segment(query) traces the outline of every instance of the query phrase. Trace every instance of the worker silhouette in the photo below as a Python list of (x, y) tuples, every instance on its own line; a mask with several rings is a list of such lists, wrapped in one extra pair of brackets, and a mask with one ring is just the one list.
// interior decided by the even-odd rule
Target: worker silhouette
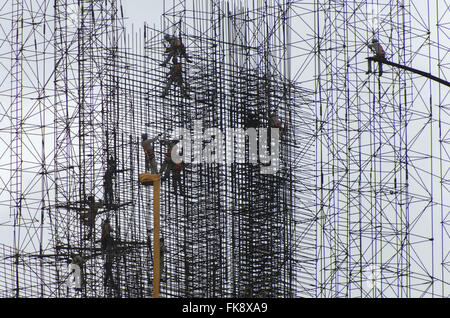
[(377, 39), (373, 39), (371, 43), (368, 44), (369, 49), (376, 55), (372, 56), (374, 57), (368, 58), (368, 71), (365, 73), (368, 74), (372, 73), (372, 67), (371, 60), (378, 61), (379, 69), (379, 76), (381, 77), (383, 73), (382, 64), (382, 62), (386, 60), (385, 56), (385, 52), (383, 48)]
[(181, 63), (178, 61), (176, 57), (174, 57), (173, 60), (173, 64), (168, 75), (168, 80), (161, 97), (165, 98), (167, 95), (173, 83), (174, 83), (180, 88), (181, 92), (185, 98), (190, 98), (189, 94), (187, 92), (187, 88), (183, 80), (182, 69)]
[(152, 139), (148, 139), (148, 136), (145, 132), (142, 136), (142, 140), (141, 144), (144, 150), (145, 156), (145, 170), (146, 172), (150, 170), (151, 170), (152, 174), (156, 174), (158, 173), (157, 168), (157, 166), (155, 158), (155, 153), (154, 144), (159, 138), (160, 134)]
[(186, 49), (180, 38), (166, 34), (164, 36), (164, 40), (169, 44), (166, 48), (167, 57), (166, 58), (162, 64), (159, 65), (164, 66), (166, 66), (169, 61), (174, 58), (179, 57), (184, 57), (189, 64), (191, 61), (190, 57), (187, 54)]

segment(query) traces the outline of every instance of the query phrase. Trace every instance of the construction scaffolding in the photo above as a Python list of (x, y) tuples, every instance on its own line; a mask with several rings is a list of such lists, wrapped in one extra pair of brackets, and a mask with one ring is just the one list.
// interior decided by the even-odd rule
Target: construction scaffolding
[[(0, 216), (2, 231), (0, 250), (0, 297), (153, 297), (153, 234), (161, 236), (160, 297), (247, 297), (270, 298), (313, 297), (448, 297), (449, 217), (449, 131), (447, 54), (450, 42), (445, 34), (450, 5), (440, 1), (321, 1), (257, 0), (248, 2), (209, 0), (166, 0), (160, 26), (145, 26), (136, 32), (125, 29), (123, 20), (126, 9), (118, 0), (2, 0), (0, 19), (0, 67), (8, 72), (1, 79), (0, 102), (3, 112), (0, 122), (0, 139), (7, 149), (0, 154), (0, 204), (10, 211)], [(159, 174), (170, 149), (164, 142), (177, 139), (187, 166), (178, 174), (172, 168), (169, 178), (161, 180), (161, 215), (160, 234), (153, 224), (153, 187), (139, 183), (138, 175), (147, 169), (141, 134), (155, 140), (155, 157)], [(384, 69), (384, 75), (366, 74), (371, 38), (377, 38), (387, 51), (386, 64), (401, 67)], [(180, 56), (182, 81), (166, 87), (173, 62), (169, 58), (167, 35), (182, 40), (187, 56)], [(267, 130), (272, 112), (280, 120), (279, 136)], [(81, 287), (73, 288), (71, 269), (75, 263), (82, 275)], [(381, 64), (371, 61), (377, 71)], [(111, 236), (105, 229), (110, 224)]]

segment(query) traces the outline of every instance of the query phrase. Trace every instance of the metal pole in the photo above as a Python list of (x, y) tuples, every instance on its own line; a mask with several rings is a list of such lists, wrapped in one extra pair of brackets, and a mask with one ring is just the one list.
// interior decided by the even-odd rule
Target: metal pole
[(153, 298), (159, 298), (160, 282), (160, 180), (159, 175), (156, 174), (151, 176), (156, 179), (153, 182), (153, 202), (154, 224), (154, 235), (153, 239), (154, 245), (154, 253), (153, 276)]

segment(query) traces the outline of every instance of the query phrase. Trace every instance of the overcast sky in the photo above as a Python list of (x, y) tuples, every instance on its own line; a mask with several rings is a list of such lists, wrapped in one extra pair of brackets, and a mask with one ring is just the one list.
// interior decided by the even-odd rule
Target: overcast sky
[(122, 0), (122, 4), (124, 13), (124, 17), (128, 18), (125, 22), (127, 28), (131, 27), (133, 24), (135, 29), (143, 28), (144, 21), (150, 25), (156, 24), (158, 26), (160, 23), (160, 17), (163, 12), (163, 0)]

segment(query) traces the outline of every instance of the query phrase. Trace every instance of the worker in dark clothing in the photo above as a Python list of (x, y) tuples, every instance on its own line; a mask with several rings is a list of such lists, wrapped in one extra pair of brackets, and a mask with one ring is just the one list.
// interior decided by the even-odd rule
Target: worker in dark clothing
[(281, 128), (281, 122), (277, 117), (276, 113), (274, 112), (269, 115), (269, 127), (272, 128)]
[(181, 183), (181, 172), (187, 165), (183, 162), (179, 162), (181, 163), (175, 164), (172, 167), (172, 178), (174, 190), (174, 193), (177, 194), (177, 189), (179, 186), (180, 190), (180, 194), (184, 196), (185, 192), (184, 193), (184, 189)]
[(175, 165), (175, 164), (172, 159), (172, 151), (177, 148), (175, 148), (178, 142), (178, 140), (161, 140), (160, 143), (166, 146), (167, 146), (167, 152), (165, 153), (164, 160), (161, 166), (160, 173), (158, 173), (162, 176), (161, 181), (162, 181), (166, 180), (169, 176), (171, 171)]
[(113, 179), (114, 179), (116, 174), (124, 172), (126, 170), (117, 170), (116, 161), (111, 155), (107, 160), (107, 168), (103, 177), (104, 194), (104, 198), (105, 208), (108, 210), (113, 209), (114, 203), (113, 183)]
[(271, 148), (270, 146), (271, 144), (271, 128), (277, 128), (280, 130), (280, 134), (284, 134), (285, 130), (286, 129), (282, 127), (281, 122), (278, 118), (275, 112), (273, 112), (269, 114), (268, 123), (269, 125), (267, 135), (269, 147), (269, 152)]
[[(385, 52), (383, 48), (377, 39), (373, 39), (371, 43), (368, 44), (369, 49), (371, 49), (374, 53), (375, 54), (372, 59), (378, 61), (379, 67), (379, 76), (381, 77), (383, 72), (382, 67), (382, 61), (386, 60), (385, 56)], [(368, 70), (366, 74), (372, 73), (371, 59), (368, 59)]]
[(113, 192), (113, 184), (114, 174), (112, 170), (108, 169), (107, 169), (103, 177), (104, 197), (105, 209), (110, 210), (113, 206), (114, 197)]
[(114, 247), (114, 240), (110, 233), (114, 231), (111, 226), (109, 218), (105, 218), (107, 219), (102, 223), (102, 235), (100, 240), (101, 244), (101, 248), (103, 252), (111, 251)]
[(98, 210), (104, 205), (102, 200), (99, 200), (97, 203), (94, 196), (89, 196), (87, 199), (88, 211), (80, 214), (80, 216), (82, 220), (86, 226), (89, 226), (89, 232), (87, 238), (90, 239), (92, 235), (92, 230), (94, 229), (96, 216), (99, 214)]
[(179, 57), (184, 57), (189, 64), (191, 61), (189, 57), (186, 52), (186, 49), (180, 38), (166, 34), (164, 37), (164, 39), (169, 45), (166, 49), (167, 56), (165, 60), (161, 65), (162, 66), (166, 66), (169, 61), (174, 58)]
[(169, 90), (174, 82), (176, 83), (179, 88), (180, 88), (181, 92), (185, 98), (190, 98), (189, 93), (188, 95), (187, 90), (183, 82), (182, 70), (182, 66), (181, 65), (178, 61), (174, 56), (173, 60), (173, 64), (170, 71), (168, 75), (168, 81), (164, 90), (161, 96), (163, 98), (167, 96)]
[(113, 262), (114, 256), (112, 251), (107, 251), (106, 256), (105, 265), (104, 263), (105, 269), (105, 275), (104, 282), (105, 288), (108, 284), (108, 282), (111, 282), (112, 285), (115, 286), (113, 278), (112, 269)]
[(114, 258), (114, 240), (111, 235), (111, 233), (113, 230), (110, 224), (109, 217), (102, 223), (102, 237), (101, 241), (102, 247), (101, 247), (103, 252), (106, 253), (105, 264), (105, 275), (104, 282), (105, 288), (108, 284), (110, 281), (112, 285), (115, 286), (113, 278), (112, 269), (113, 262)]
[(84, 206), (82, 207), (67, 205), (62, 205), (58, 207), (77, 211), (80, 215), (80, 218), (84, 225), (89, 227), (89, 231), (87, 239), (91, 239), (92, 231), (94, 229), (95, 225), (96, 216), (106, 211), (99, 212), (99, 209), (103, 207), (104, 204), (102, 200), (100, 200), (97, 203), (94, 196), (88, 196), (87, 200), (84, 200), (80, 202), (83, 205), (87, 205), (87, 207)]
[(152, 139), (148, 139), (148, 135), (144, 133), (143, 135), (142, 133), (142, 140), (141, 144), (144, 150), (145, 154), (145, 171), (151, 170), (152, 174), (158, 174), (156, 161), (155, 159), (155, 155), (154, 142), (158, 139), (161, 134)]
[(113, 174), (118, 173), (117, 168), (115, 159), (111, 156), (107, 159), (107, 171), (109, 170)]

